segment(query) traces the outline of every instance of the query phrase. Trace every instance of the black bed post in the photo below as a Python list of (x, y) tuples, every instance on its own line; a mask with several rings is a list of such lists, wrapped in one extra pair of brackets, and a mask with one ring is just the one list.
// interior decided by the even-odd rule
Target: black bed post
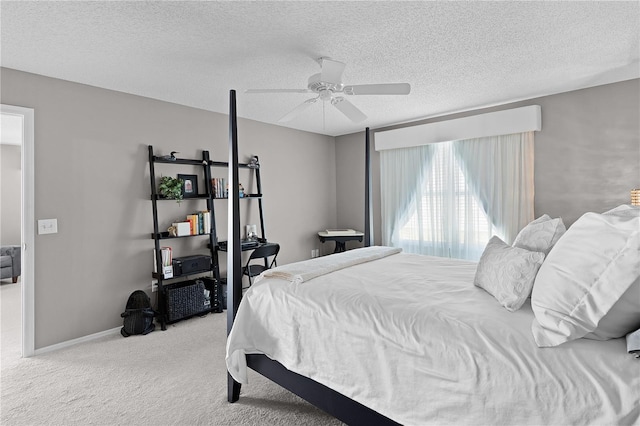
[(365, 213), (364, 246), (367, 247), (372, 246), (374, 241), (373, 226), (373, 219), (372, 214), (373, 210), (372, 201), (372, 177), (371, 164), (370, 141), (370, 131), (368, 126), (365, 131), (365, 209)]
[[(229, 186), (227, 254), (227, 335), (230, 333), (242, 295), (241, 251), (240, 240), (240, 216), (239, 212), (238, 167), (237, 125), (236, 108), (236, 91), (231, 89), (230, 94), (229, 129), (229, 156), (228, 169), (229, 173), (228, 180)], [(239, 398), (241, 384), (236, 382), (228, 372), (228, 402), (236, 402)]]

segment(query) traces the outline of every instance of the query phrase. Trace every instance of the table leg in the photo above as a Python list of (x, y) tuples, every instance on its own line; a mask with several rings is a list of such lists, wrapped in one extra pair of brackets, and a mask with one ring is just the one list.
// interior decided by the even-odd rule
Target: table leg
[(346, 251), (346, 243), (342, 241), (335, 241), (335, 246), (334, 253), (338, 253)]

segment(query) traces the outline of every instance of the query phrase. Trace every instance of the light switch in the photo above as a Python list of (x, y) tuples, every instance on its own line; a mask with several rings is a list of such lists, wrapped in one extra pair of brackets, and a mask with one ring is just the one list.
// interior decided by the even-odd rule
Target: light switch
[(38, 220), (38, 234), (42, 235), (43, 234), (51, 234), (56, 233), (58, 232), (57, 225), (57, 219), (53, 218), (55, 219), (48, 219)]

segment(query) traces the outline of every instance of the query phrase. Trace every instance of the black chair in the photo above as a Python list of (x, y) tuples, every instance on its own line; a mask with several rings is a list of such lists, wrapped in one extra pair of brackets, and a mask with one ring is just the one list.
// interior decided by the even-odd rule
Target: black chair
[[(253, 250), (247, 261), (246, 265), (243, 269), (243, 274), (249, 276), (249, 286), (252, 286), (252, 278), (257, 276), (266, 270), (270, 269), (276, 265), (276, 259), (280, 249), (279, 243), (268, 243)], [(258, 264), (252, 263), (258, 260), (263, 260), (262, 264)], [(272, 257), (271, 261), (268, 260)]]

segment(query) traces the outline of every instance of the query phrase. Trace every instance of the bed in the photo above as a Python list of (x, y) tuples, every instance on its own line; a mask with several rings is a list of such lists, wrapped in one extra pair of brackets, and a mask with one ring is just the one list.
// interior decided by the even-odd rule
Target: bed
[[(545, 305), (545, 298), (558, 299), (556, 282), (568, 266), (585, 260), (577, 256), (553, 256), (531, 255), (495, 242), (495, 259), (483, 256), (480, 263), (410, 254), (388, 247), (367, 247), (279, 267), (261, 276), (243, 297), (241, 290), (239, 231), (236, 200), (231, 200), (229, 241), (237, 241), (236, 252), (229, 260), (228, 331), (227, 354), (229, 402), (239, 399), (240, 383), (247, 383), (247, 368), (251, 368), (349, 424), (638, 424), (640, 420), (640, 363), (627, 353), (624, 338), (577, 338), (589, 334), (589, 321), (577, 321), (552, 332), (556, 311)], [(604, 242), (593, 242), (594, 246), (616, 245), (626, 238), (627, 257), (618, 255), (604, 267), (617, 287), (602, 289), (608, 312), (623, 308), (625, 315), (612, 326), (637, 327), (640, 314), (634, 300), (640, 287), (637, 240), (632, 231), (636, 223), (632, 217), (621, 231)], [(515, 309), (513, 295), (502, 294), (500, 289), (481, 285), (484, 277), (491, 281), (493, 271), (486, 267), (480, 275), (480, 266), (509, 262), (505, 254), (517, 252), (531, 261), (526, 265), (549, 284), (537, 284), (531, 297), (531, 287), (519, 290)], [(237, 131), (235, 127), (235, 92), (231, 93), (230, 118), (230, 164), (237, 164)], [(571, 236), (619, 219), (599, 216), (589, 220)], [(550, 235), (561, 251), (576, 249), (559, 238), (557, 222)], [(529, 231), (540, 239), (542, 225), (550, 229), (552, 220), (532, 223)], [(587, 303), (585, 316), (592, 320), (595, 303)], [(611, 272), (611, 263), (621, 263), (617, 276)], [(581, 302), (594, 295), (580, 294)], [(542, 262), (549, 262), (543, 274)]]

